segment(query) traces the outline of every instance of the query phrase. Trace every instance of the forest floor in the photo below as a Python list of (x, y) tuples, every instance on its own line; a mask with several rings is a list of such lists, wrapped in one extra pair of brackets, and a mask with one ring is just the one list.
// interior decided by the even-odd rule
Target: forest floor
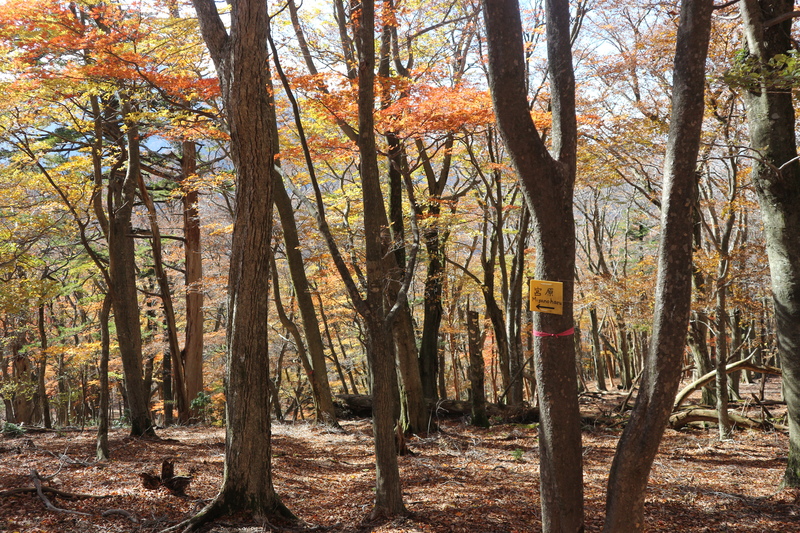
[[(273, 424), (274, 483), (285, 504), (302, 520), (304, 526), (288, 529), (270, 524), (248, 527), (244, 524), (218, 523), (207, 530), (216, 533), (253, 533), (262, 531), (397, 532), (540, 532), (537, 426), (501, 423), (485, 429), (471, 427), (459, 420), (438, 420), (440, 431), (406, 441), (413, 454), (399, 458), (408, 517), (381, 523), (364, 523), (373, 502), (374, 470), (370, 422), (344, 420), (341, 430), (326, 429), (303, 422)], [(95, 436), (93, 430), (31, 433), (15, 438), (0, 438), (0, 492), (33, 487), (32, 469), (43, 478), (57, 474), (42, 485), (67, 492), (104, 496), (100, 498), (70, 500), (46, 492), (55, 507), (73, 512), (47, 510), (35, 492), (0, 495), (0, 532), (155, 532), (176, 524), (201, 508), (218, 490), (223, 470), (224, 430), (204, 427), (172, 427), (158, 431), (159, 440), (130, 439), (122, 428), (110, 433), (111, 462), (94, 463)], [(738, 430), (730, 441), (718, 442), (716, 429), (667, 430), (654, 463), (646, 500), (646, 531), (674, 532), (800, 532), (800, 491), (776, 491), (786, 465), (788, 438), (783, 430)], [(586, 425), (583, 431), (586, 527), (591, 533), (602, 530), (606, 481), (621, 429)], [(147, 471), (158, 474), (164, 458), (174, 459), (176, 475), (193, 475), (185, 497), (174, 496), (165, 489), (146, 490), (138, 473)], [(617, 392), (587, 395), (581, 405), (588, 412), (607, 412), (625, 397)]]

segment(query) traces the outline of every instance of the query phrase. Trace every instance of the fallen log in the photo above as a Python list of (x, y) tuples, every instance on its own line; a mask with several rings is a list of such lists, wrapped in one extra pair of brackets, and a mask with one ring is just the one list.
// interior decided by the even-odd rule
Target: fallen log
[[(727, 365), (725, 370), (726, 374), (741, 370), (748, 370), (764, 374), (781, 375), (781, 371), (779, 368), (770, 366), (760, 366), (752, 363), (752, 356), (745, 359)], [(715, 379), (716, 371), (711, 371), (701, 377), (688, 385), (678, 393), (674, 402), (673, 410), (677, 410), (686, 400), (689, 395), (710, 382)]]
[[(335, 396), (334, 401), (338, 418), (360, 418), (372, 416), (372, 397), (367, 395), (340, 394)], [(486, 406), (487, 416), (495, 417), (506, 422), (525, 423), (538, 422), (538, 409), (527, 406), (508, 406), (487, 402)], [(434, 402), (429, 402), (427, 407), (431, 416), (437, 418), (457, 418), (471, 415), (471, 403), (467, 401), (445, 399)]]
[[(674, 413), (669, 417), (669, 424), (672, 429), (679, 429), (691, 423), (698, 422), (704, 422), (719, 423), (718, 412), (713, 409), (698, 409), (690, 409)], [(760, 429), (766, 427), (771, 427), (770, 421), (762, 420), (756, 420), (745, 417), (733, 412), (729, 412), (729, 417), (732, 424), (736, 426), (754, 429)]]

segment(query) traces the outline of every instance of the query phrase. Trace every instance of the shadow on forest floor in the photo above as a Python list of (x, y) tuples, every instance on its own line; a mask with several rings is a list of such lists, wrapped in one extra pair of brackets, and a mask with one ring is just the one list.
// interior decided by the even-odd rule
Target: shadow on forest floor
[[(303, 423), (274, 424), (274, 483), (285, 504), (306, 524), (290, 531), (323, 531), (340, 533), (381, 532), (535, 532), (540, 530), (537, 431), (534, 425), (502, 424), (483, 429), (466, 426), (460, 421), (439, 420), (442, 431), (424, 438), (410, 437), (407, 444), (414, 454), (399, 458), (408, 517), (374, 524), (363, 524), (373, 501), (374, 472), (370, 423), (365, 420), (343, 421), (344, 431), (333, 431)], [(160, 430), (161, 440), (127, 439), (122, 429), (111, 432), (112, 461), (102, 464), (93, 463), (95, 440), (93, 431), (27, 434), (21, 437), (0, 439), (0, 491), (34, 486), (29, 476), (33, 468), (43, 477), (58, 473), (44, 485), (66, 492), (106, 496), (101, 499), (68, 500), (51, 494), (55, 507), (85, 514), (48, 511), (35, 493), (0, 496), (0, 531), (77, 533), (98, 532), (154, 532), (175, 524), (200, 509), (215, 494), (221, 480), (224, 448), (223, 429), (191, 427)], [(738, 431), (732, 441), (717, 442), (716, 430), (691, 429), (667, 432), (653, 467), (646, 503), (646, 531), (677, 532), (791, 532), (800, 530), (800, 506), (794, 491), (775, 492), (786, 464), (787, 437), (784, 431)], [(608, 470), (620, 432), (620, 428), (587, 427), (583, 434), (587, 531), (601, 531)], [(158, 471), (164, 458), (174, 459), (176, 475), (194, 476), (184, 498), (172, 495), (164, 489), (144, 490), (138, 473)], [(218, 533), (247, 533), (284, 530), (276, 527), (217, 524), (208, 530)], [(591, 407), (600, 413), (622, 400), (622, 393), (601, 394)], [(110, 509), (123, 510), (104, 517), (102, 513)]]

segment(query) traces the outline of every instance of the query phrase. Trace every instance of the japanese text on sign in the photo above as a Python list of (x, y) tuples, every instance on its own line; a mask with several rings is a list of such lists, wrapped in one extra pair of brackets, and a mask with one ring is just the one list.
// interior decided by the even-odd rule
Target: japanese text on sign
[(559, 282), (536, 280), (530, 280), (530, 311), (554, 314), (563, 314), (563, 283)]

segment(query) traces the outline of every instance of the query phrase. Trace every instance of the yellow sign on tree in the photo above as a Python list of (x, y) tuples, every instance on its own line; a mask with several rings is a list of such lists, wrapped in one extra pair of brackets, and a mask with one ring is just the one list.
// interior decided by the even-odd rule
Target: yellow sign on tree
[(562, 315), (563, 311), (563, 283), (561, 282), (536, 280), (532, 279), (529, 284), (530, 296), (530, 311), (539, 312)]

